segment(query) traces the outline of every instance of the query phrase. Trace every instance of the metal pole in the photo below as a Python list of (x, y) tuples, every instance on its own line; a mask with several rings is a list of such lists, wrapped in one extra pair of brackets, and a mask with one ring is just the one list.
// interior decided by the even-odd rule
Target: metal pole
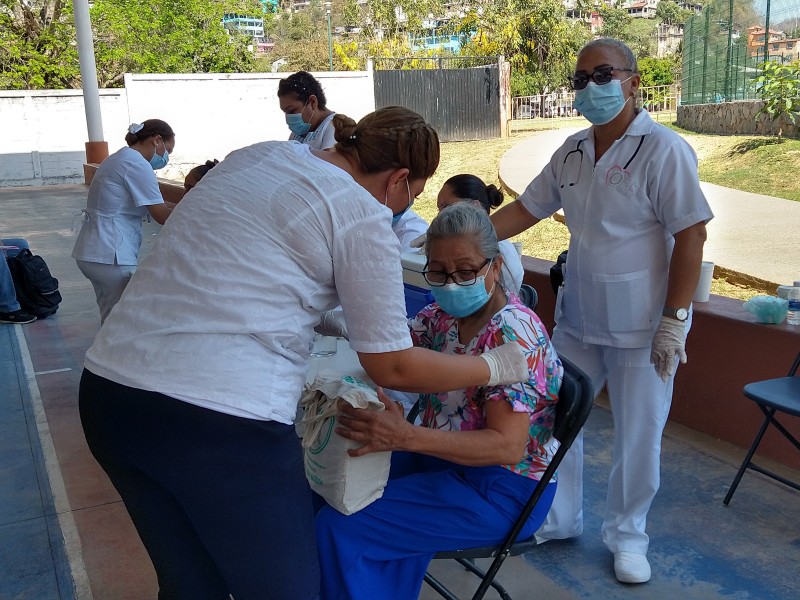
[(104, 137), (103, 132), (99, 98), (99, 94), (89, 10), (88, 0), (74, 0), (73, 4), (77, 38), (77, 45), (79, 56), (80, 69), (89, 141), (103, 141)]
[(764, 48), (764, 61), (765, 63), (769, 61), (769, 34), (770, 12), (770, 0), (767, 0), (766, 5), (765, 31)]
[(333, 72), (333, 61), (332, 46), (331, 23), (331, 2), (327, 1), (325, 4), (327, 16), (327, 33), (328, 37), (329, 57), (329, 70)]
[(733, 100), (731, 86), (732, 50), (733, 12), (734, 4), (733, 0), (729, 0), (728, 36), (727, 43), (726, 65), (725, 76), (725, 100), (730, 103)]
[(83, 96), (89, 142), (85, 142), (86, 162), (98, 164), (108, 157), (108, 144), (104, 140), (94, 51), (88, 0), (74, 0), (73, 5)]

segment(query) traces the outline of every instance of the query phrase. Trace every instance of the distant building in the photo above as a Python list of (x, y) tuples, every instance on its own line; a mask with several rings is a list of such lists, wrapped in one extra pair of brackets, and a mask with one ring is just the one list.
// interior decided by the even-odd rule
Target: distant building
[(759, 62), (763, 62), (765, 56), (764, 47), (767, 41), (768, 57), (771, 60), (778, 60), (781, 62), (791, 62), (795, 60), (800, 60), (800, 38), (788, 38), (784, 32), (771, 29), (767, 32), (763, 26), (752, 26), (747, 28), (747, 40), (748, 56)]

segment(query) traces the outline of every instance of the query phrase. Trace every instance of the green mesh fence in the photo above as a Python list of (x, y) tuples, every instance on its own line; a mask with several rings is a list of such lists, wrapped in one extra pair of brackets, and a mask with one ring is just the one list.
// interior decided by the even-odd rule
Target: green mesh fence
[(710, 0), (703, 9), (686, 23), (684, 34), (681, 104), (715, 103), (758, 98), (757, 90), (753, 82), (760, 72), (760, 66), (767, 60), (787, 63), (800, 60), (800, 0)]

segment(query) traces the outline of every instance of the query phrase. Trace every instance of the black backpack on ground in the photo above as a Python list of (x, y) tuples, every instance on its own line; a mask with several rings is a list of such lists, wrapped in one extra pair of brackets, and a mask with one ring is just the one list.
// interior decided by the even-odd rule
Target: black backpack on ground
[(13, 280), (17, 298), (22, 310), (41, 319), (50, 316), (56, 312), (63, 297), (58, 290), (58, 280), (52, 276), (47, 265), (41, 256), (35, 255), (28, 249), (22, 249), (15, 257), (6, 259)]

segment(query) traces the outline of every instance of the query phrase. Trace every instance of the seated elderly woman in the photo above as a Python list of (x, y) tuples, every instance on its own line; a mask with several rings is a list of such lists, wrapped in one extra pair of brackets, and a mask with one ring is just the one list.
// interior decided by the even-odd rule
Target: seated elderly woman
[[(421, 426), (409, 424), (401, 408), (379, 391), (387, 410), (378, 412), (344, 408), (337, 433), (364, 445), (349, 452), (354, 456), (393, 450), (391, 476), (381, 498), (348, 517), (325, 505), (316, 517), (317, 544), (322, 572), (322, 600), (417, 599), (428, 564), (436, 552), (502, 542), (558, 447), (552, 432), (563, 368), (539, 318), (504, 289), (501, 282), (502, 258), (492, 224), (484, 210), (469, 203), (458, 203), (441, 211), (428, 230), (426, 278), (431, 285), (436, 302), (423, 309), (409, 324), (415, 345), (451, 354), (477, 355), (502, 344), (521, 344), (527, 356), (530, 376), (526, 382), (510, 386), (478, 387), (421, 396)], [(556, 484), (551, 482), (521, 535), (530, 536), (541, 525), (551, 504)]]
[[(504, 199), (503, 194), (494, 184), (487, 185), (477, 176), (470, 174), (459, 174), (448, 179), (443, 185), (437, 197), (437, 206), (440, 211), (444, 208), (457, 202), (466, 201), (473, 202), (480, 206), (489, 214), (491, 209), (499, 207)], [(503, 259), (503, 274), (509, 288), (514, 294), (518, 294), (523, 281), (524, 271), (520, 256), (513, 244), (507, 240), (502, 240), (498, 243)]]

